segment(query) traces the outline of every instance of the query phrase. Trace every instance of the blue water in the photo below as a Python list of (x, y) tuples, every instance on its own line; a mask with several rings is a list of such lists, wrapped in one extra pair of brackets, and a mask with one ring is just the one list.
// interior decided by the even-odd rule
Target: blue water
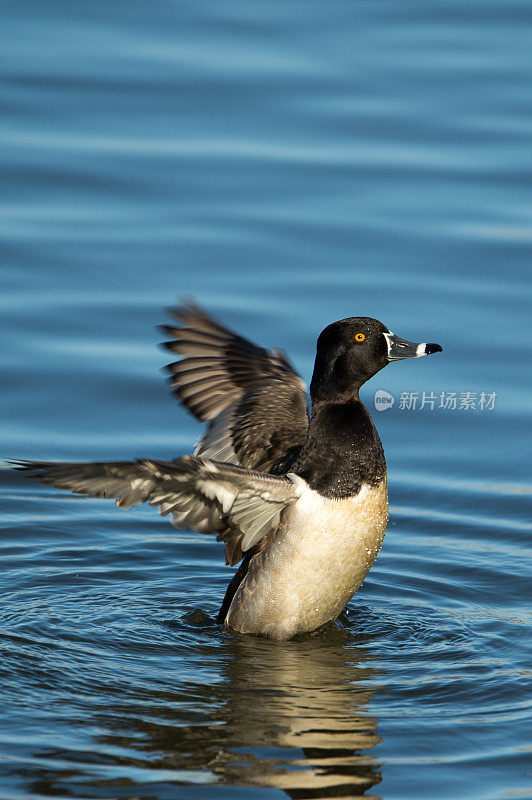
[[(441, 342), (442, 356), (392, 365), (367, 384), (364, 395), (383, 439), (389, 470), (391, 519), (382, 554), (342, 620), (331, 630), (280, 645), (223, 633), (212, 621), (230, 576), (220, 545), (206, 537), (174, 530), (147, 507), (122, 513), (109, 502), (74, 497), (3, 470), (0, 533), (3, 595), (0, 624), (0, 800), (59, 798), (233, 799), (350, 797), (487, 800), (532, 798), (530, 667), (530, 432), (531, 350), (532, 6), (525, 2), (314, 2), (136, 2), (8, 2), (2, 12), (0, 161), (2, 262), (0, 276), (1, 457), (78, 460), (171, 457), (191, 450), (201, 428), (175, 404), (159, 371), (168, 358), (157, 347), (161, 307), (190, 294), (225, 322), (262, 345), (283, 347), (308, 383), (316, 337), (325, 324), (347, 315), (375, 316), (406, 339)], [(394, 396), (393, 408), (377, 412), (373, 397), (378, 388)], [(457, 408), (439, 408), (448, 398), (456, 392)]]

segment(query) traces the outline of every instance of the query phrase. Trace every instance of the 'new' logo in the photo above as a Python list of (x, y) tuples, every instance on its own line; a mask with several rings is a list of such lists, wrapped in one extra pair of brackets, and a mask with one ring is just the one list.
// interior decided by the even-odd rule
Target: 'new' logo
[(378, 390), (375, 392), (374, 401), (375, 409), (379, 411), (384, 411), (390, 409), (394, 405), (395, 400), (394, 396), (390, 393), (384, 390)]

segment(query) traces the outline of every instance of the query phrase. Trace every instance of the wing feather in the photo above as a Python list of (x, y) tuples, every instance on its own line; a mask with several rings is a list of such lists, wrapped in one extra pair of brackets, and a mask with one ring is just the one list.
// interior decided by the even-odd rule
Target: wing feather
[(228, 464), (208, 460), (194, 456), (186, 456), (175, 461), (138, 460), (133, 462), (63, 463), (22, 461), (12, 462), (14, 466), (27, 472), (27, 476), (75, 493), (98, 497), (114, 497), (118, 507), (128, 508), (143, 502), (158, 507), (162, 515), (172, 514), (172, 523), (179, 528), (190, 528), (201, 533), (216, 533), (219, 540), (226, 542), (226, 558), (228, 563), (234, 564), (265, 535), (279, 527), (284, 510), (298, 499), (298, 484), (289, 477), (270, 475)]
[(180, 307), (169, 309), (169, 313), (178, 322), (160, 327), (172, 339), (164, 343), (166, 348), (180, 356), (181, 360), (169, 364), (170, 384), (181, 402), (198, 420), (209, 422), (208, 429), (196, 448), (195, 454), (204, 458), (220, 460), (265, 472), (272, 470), (289, 455), (302, 447), (308, 433), (308, 421), (305, 386), (282, 351), (261, 348), (227, 328), (190, 301)]

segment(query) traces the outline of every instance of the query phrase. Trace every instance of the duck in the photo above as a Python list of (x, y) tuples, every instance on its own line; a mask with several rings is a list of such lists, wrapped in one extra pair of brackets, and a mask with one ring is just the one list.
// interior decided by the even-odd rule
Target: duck
[(207, 428), (192, 453), (172, 460), (138, 459), (133, 461), (79, 462), (12, 461), (12, 466), (42, 483), (92, 497), (114, 498), (117, 506), (123, 510), (144, 502), (155, 507), (178, 528), (214, 535), (225, 544), (226, 565), (239, 566), (229, 582), (216, 621), (230, 631), (281, 641), (316, 630), (336, 619), (364, 581), (382, 545), (388, 521), (388, 495), (386, 461), (381, 441), (369, 412), (360, 399), (359, 390), (375, 374), (394, 361), (423, 357), (443, 350), (437, 343), (414, 343), (396, 336), (381, 321), (368, 317), (350, 317), (330, 323), (318, 336), (308, 411), (306, 386), (282, 350), (261, 348), (221, 323), (190, 299), (169, 310), (171, 320), (161, 327), (168, 339), (162, 345), (179, 357), (166, 367), (171, 388), (183, 406)]

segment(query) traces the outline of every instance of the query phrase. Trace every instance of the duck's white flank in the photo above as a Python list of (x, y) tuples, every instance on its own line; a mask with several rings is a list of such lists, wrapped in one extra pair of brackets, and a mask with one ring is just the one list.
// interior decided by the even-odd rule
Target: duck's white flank
[(299, 493), (299, 500), (286, 510), (283, 522), (269, 545), (251, 559), (248, 571), (234, 596), (225, 623), (241, 632), (266, 636), (273, 639), (287, 639), (299, 632), (311, 631), (337, 616), (364, 580), (381, 547), (388, 520), (387, 482), (384, 478), (375, 488), (364, 484), (356, 496), (339, 500), (326, 498), (310, 488), (302, 478), (290, 475)]

